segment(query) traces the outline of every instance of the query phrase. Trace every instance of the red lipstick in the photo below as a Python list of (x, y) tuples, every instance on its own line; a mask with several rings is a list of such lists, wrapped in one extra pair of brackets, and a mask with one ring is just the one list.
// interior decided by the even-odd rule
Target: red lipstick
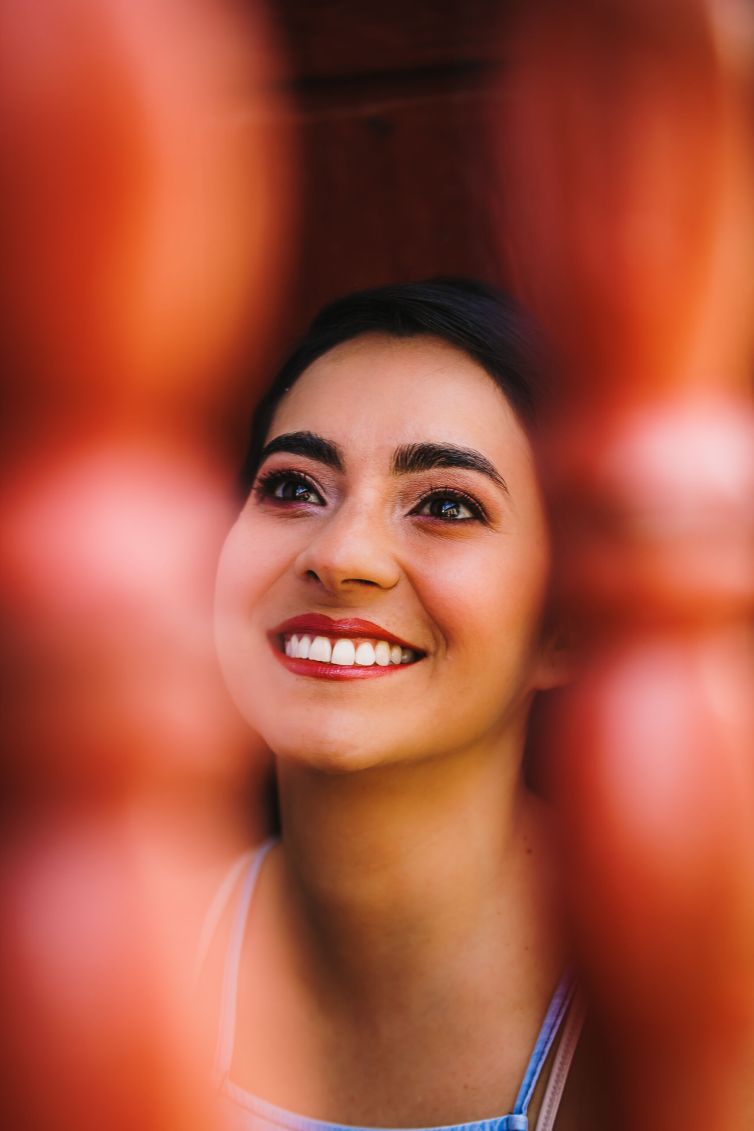
[[(415, 646), (372, 622), (359, 618), (333, 619), (323, 614), (307, 613), (290, 618), (275, 627), (268, 635), (273, 652), (277, 660), (293, 674), (327, 680), (358, 680), (378, 678), (413, 667), (423, 654)], [(342, 665), (286, 655), (283, 645), (284, 637), (294, 634), (343, 638), (365, 638), (386, 642), (412, 651), (417, 659), (409, 663), (391, 663), (387, 665)]]

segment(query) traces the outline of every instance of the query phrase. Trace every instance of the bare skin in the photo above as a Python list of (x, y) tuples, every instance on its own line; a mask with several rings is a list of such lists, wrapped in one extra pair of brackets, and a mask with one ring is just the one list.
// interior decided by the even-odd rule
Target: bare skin
[[(267, 857), (253, 901), (243, 953), (232, 1080), (277, 1105), (317, 1118), (364, 1125), (416, 1127), (467, 1121), (509, 1113), (551, 995), (566, 960), (557, 915), (556, 879), (543, 804), (525, 787), (520, 767), (531, 696), (565, 679), (565, 657), (541, 626), (550, 562), (547, 529), (528, 438), (500, 390), (466, 354), (432, 338), (396, 340), (372, 334), (338, 347), (312, 365), (277, 409), (268, 440), (308, 433), (324, 438), (340, 454), (338, 469), (302, 452), (274, 451), (259, 469), (269, 479), (253, 492), (226, 544), (218, 578), (218, 645), (226, 679), (242, 712), (276, 753), (284, 838)], [(328, 680), (295, 670), (280, 656), (284, 641), (270, 632), (285, 619), (307, 613), (363, 618), (411, 643), (417, 660), (379, 678)], [(396, 472), (396, 451), (425, 442), (479, 453), (495, 472), (448, 466)], [(558, 1128), (573, 1118), (567, 1098)]]

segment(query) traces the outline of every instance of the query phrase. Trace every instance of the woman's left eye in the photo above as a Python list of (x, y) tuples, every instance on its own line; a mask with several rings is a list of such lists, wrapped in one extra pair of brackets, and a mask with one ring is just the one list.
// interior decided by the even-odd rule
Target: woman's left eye
[(485, 516), (481, 506), (471, 499), (455, 493), (442, 492), (433, 494), (424, 498), (411, 513), (441, 520), (449, 523), (462, 522), (473, 520), (484, 521)]
[(258, 497), (281, 504), (292, 503), (305, 503), (320, 506), (325, 505), (321, 494), (314, 486), (312, 482), (302, 475), (296, 473), (283, 471), (268, 473), (260, 477), (255, 489)]

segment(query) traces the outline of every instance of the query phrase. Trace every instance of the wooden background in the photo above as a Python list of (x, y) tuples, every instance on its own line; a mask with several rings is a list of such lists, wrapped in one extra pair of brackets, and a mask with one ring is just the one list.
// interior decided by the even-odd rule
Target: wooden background
[(300, 222), (291, 286), (281, 332), (280, 353), (326, 300), (361, 287), (446, 273), (471, 275), (504, 285), (509, 282), (502, 237), (502, 185), (495, 159), (496, 145), (490, 124), (503, 95), (504, 15), (511, 5), (497, 0), (273, 0), (268, 4), (288, 56), (290, 92), (300, 153)]

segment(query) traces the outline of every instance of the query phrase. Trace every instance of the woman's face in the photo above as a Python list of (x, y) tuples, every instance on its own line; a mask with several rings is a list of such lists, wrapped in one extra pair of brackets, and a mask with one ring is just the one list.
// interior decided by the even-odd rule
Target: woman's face
[(531, 691), (554, 683), (554, 668), (539, 628), (549, 569), (548, 533), (529, 440), (504, 396), (486, 372), (461, 351), (433, 337), (395, 339), (375, 333), (340, 345), (313, 363), (277, 407), (255, 485), (222, 550), (217, 587), (217, 632), (219, 655), (228, 686), (243, 715), (277, 755), (331, 771), (417, 760), (496, 742), (521, 731)]

